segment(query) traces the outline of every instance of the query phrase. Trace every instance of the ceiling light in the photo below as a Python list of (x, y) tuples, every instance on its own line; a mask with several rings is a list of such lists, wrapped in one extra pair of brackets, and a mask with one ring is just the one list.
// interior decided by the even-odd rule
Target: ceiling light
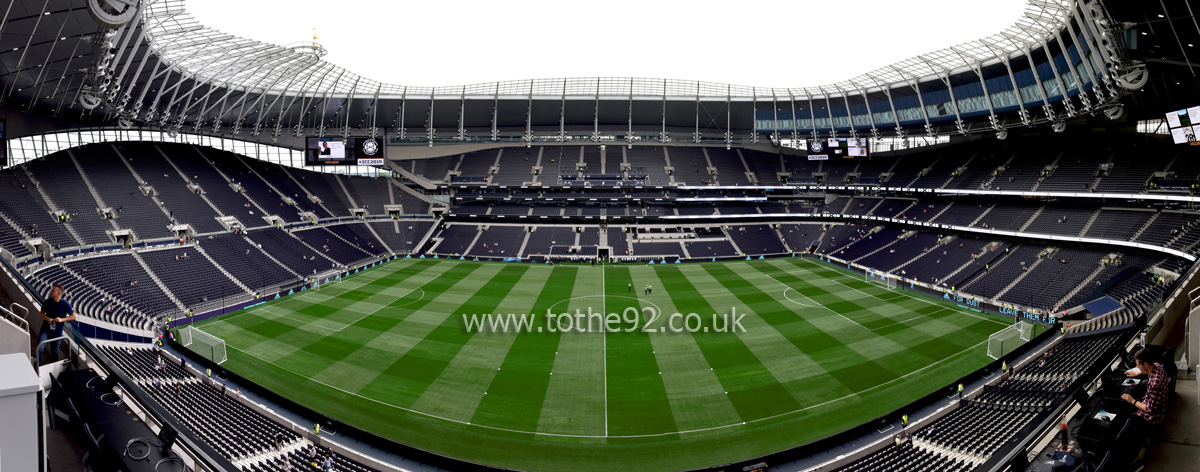
[(1140, 33), (1144, 36), (1149, 35), (1147, 34), (1149, 33), (1145, 32)]
[(1165, 15), (1161, 14), (1156, 15), (1159, 17), (1157, 18), (1164, 18), (1164, 16)]
[(61, 37), (60, 40), (65, 40), (68, 38), (64, 37)]

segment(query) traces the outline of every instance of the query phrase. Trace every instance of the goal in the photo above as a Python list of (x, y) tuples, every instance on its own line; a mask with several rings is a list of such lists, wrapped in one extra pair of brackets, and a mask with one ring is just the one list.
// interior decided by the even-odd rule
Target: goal
[(1004, 329), (989, 336), (988, 341), (987, 352), (988, 356), (994, 359), (998, 359), (1022, 343), (1031, 339), (1033, 324), (1025, 321), (1017, 321), (1016, 323)]
[(187, 347), (195, 353), (201, 355), (207, 355), (209, 360), (219, 365), (227, 360), (227, 354), (225, 342), (220, 338), (212, 335), (190, 325), (180, 330), (180, 341), (183, 346)]
[(871, 269), (866, 269), (864, 273), (864, 280), (869, 283), (873, 283), (881, 285), (890, 290), (895, 290), (897, 283), (897, 277), (888, 273)]

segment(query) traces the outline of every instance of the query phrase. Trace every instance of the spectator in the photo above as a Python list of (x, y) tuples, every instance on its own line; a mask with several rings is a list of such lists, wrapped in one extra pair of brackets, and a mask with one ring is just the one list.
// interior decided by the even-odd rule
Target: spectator
[(1145, 376), (1149, 379), (1145, 393), (1140, 401), (1127, 392), (1120, 397), (1136, 408), (1131, 426), (1138, 428), (1129, 437), (1144, 439), (1149, 436), (1152, 429), (1161, 426), (1165, 419), (1166, 402), (1168, 398), (1167, 384), (1168, 380), (1164, 367), (1158, 363), (1153, 363), (1149, 350), (1142, 348), (1135, 356), (1136, 369), (1125, 372), (1127, 377), (1138, 377)]
[[(39, 345), (51, 339), (62, 337), (65, 323), (76, 319), (76, 314), (70, 303), (63, 299), (64, 289), (61, 284), (54, 284), (51, 289), (50, 296), (44, 301), (39, 314), (44, 321), (38, 336)], [(56, 340), (46, 343), (51, 351), (51, 358), (56, 359), (60, 350), (61, 340)]]

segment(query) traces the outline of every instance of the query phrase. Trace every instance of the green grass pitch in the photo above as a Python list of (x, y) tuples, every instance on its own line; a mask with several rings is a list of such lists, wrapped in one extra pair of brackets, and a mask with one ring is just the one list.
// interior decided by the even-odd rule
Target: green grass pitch
[[(229, 360), (222, 366), (334, 419), (414, 447), (485, 464), (529, 470), (654, 470), (700, 468), (751, 458), (806, 443), (866, 422), (946, 385), (986, 364), (987, 336), (1012, 324), (1008, 319), (965, 310), (938, 300), (863, 282), (863, 277), (807, 258), (693, 264), (588, 266), (474, 262), (426, 259), (399, 260), (328, 285), (198, 324), (198, 328), (226, 340)], [(545, 313), (584, 310), (623, 314), (628, 307), (662, 310), (648, 332), (550, 332)], [(462, 314), (538, 314), (530, 332), (468, 332)], [(696, 333), (669, 331), (672, 313), (701, 314)], [(723, 323), (712, 314), (744, 313), (742, 333), (715, 332)]]

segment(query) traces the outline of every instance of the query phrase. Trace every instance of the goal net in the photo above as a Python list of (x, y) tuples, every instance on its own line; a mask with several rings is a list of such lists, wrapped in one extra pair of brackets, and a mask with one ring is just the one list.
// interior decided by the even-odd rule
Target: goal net
[(865, 282), (872, 283), (881, 285), (890, 290), (895, 290), (897, 283), (897, 277), (884, 272), (871, 269), (866, 269), (864, 273)]
[(207, 355), (209, 360), (219, 365), (227, 360), (227, 355), (225, 342), (221, 338), (214, 336), (190, 325), (180, 331), (180, 339), (183, 346), (187, 347), (195, 353), (201, 355)]
[(178, 337), (181, 344), (186, 347), (192, 344), (192, 334), (190, 326), (180, 328), (176, 327), (174, 331)]
[(989, 336), (988, 341), (987, 352), (988, 356), (994, 359), (998, 359), (1006, 354), (1022, 343), (1031, 339), (1033, 324), (1023, 321), (1019, 321), (1004, 329)]

